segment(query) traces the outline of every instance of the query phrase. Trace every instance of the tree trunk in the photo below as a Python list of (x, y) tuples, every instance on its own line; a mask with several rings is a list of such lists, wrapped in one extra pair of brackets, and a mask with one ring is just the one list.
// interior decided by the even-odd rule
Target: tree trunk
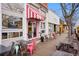
[(68, 37), (69, 41), (68, 39), (69, 43), (71, 41), (71, 37), (72, 33), (71, 35), (72, 31), (71, 26), (68, 26)]
[(66, 20), (68, 27), (68, 42), (71, 42), (72, 38), (71, 40), (72, 30), (72, 24), (71, 17), (68, 17)]

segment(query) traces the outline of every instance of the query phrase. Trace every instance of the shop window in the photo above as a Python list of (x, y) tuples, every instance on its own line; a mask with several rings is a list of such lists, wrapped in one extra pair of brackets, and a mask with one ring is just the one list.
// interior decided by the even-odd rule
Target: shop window
[(2, 14), (2, 24), (3, 28), (8, 28), (8, 27), (9, 19), (8, 21), (9, 17), (9, 16)]
[(19, 37), (19, 32), (13, 32), (13, 37)]
[(41, 23), (41, 30), (42, 28), (42, 21)]
[(43, 23), (43, 29), (45, 29), (45, 23)]
[(8, 33), (8, 38), (13, 38), (13, 33), (11, 32)]
[(22, 27), (22, 19), (20, 17), (20, 20), (15, 22), (16, 26), (16, 27), (21, 29)]
[(7, 39), (7, 33), (2, 33), (2, 39)]
[(2, 39), (7, 39), (12, 38), (19, 37), (23, 35), (23, 32), (10, 32), (6, 33), (2, 33)]
[(49, 31), (50, 33), (53, 32), (54, 29), (54, 25), (52, 23), (48, 23), (49, 25)]
[(28, 38), (32, 38), (32, 23), (30, 21), (28, 24)]
[(4, 14), (2, 14), (2, 25), (4, 29), (7, 28), (20, 28), (21, 30), (22, 26), (22, 18), (17, 17), (13, 16), (9, 16)]
[(41, 29), (45, 29), (45, 23), (43, 22), (41, 22)]
[(19, 32), (9, 32), (8, 34), (8, 38), (12, 38), (19, 37)]

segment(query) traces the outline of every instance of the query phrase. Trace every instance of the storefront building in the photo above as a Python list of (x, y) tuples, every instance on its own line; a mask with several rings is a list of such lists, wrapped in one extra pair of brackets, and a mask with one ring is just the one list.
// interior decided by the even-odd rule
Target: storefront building
[(64, 21), (60, 19), (60, 23), (59, 32), (62, 33), (64, 32)]
[[(27, 25), (27, 32), (26, 30), (27, 34), (26, 32), (28, 38), (27, 39), (27, 40), (38, 39), (40, 36), (41, 28), (43, 28), (42, 22), (44, 24), (43, 22), (45, 19), (46, 15), (44, 11), (43, 10), (45, 9), (41, 9), (42, 7), (40, 6), (44, 6), (42, 4), (38, 3), (39, 4), (35, 3), (28, 3), (30, 4), (26, 4), (26, 11)], [(44, 26), (45, 26), (46, 25), (44, 25)]]
[(68, 32), (68, 27), (65, 21), (60, 19), (60, 23), (59, 30), (60, 33)]
[(0, 28), (0, 34), (1, 38), (0, 36), (1, 44), (7, 46), (11, 45), (11, 42), (14, 41), (18, 40), (23, 39), (23, 28), (22, 23), (23, 25), (23, 8), (24, 10), (23, 6), (24, 8), (23, 4), (19, 4), (18, 2), (18, 4), (12, 3), (1, 3), (0, 6), (1, 4), (0, 8), (1, 6), (0, 11), (0, 25), (1, 23)]
[(56, 15), (54, 11), (50, 10), (48, 10), (48, 12), (46, 16), (47, 17), (45, 21), (46, 23), (46, 33), (47, 35), (52, 33), (55, 32), (59, 31), (59, 30), (60, 21), (59, 23), (60, 18)]
[(10, 46), (12, 42), (16, 42), (18, 40), (24, 40), (28, 41), (34, 39), (36, 39), (40, 37), (40, 33), (42, 29), (45, 29), (45, 25), (44, 21), (46, 17), (47, 9), (48, 8), (44, 6), (48, 4), (43, 4), (39, 3), (35, 4), (37, 3), (22, 3), (24, 4), (18, 3), (3, 3), (1, 4), (0, 5), (0, 44), (6, 46)]

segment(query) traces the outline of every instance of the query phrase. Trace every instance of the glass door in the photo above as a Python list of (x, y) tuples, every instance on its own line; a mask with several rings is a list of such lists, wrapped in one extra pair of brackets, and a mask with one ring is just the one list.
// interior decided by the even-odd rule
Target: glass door
[(37, 32), (36, 26), (36, 22), (34, 22), (33, 25), (33, 37), (36, 37), (36, 30)]
[(32, 38), (32, 22), (29, 22), (28, 25), (28, 38)]

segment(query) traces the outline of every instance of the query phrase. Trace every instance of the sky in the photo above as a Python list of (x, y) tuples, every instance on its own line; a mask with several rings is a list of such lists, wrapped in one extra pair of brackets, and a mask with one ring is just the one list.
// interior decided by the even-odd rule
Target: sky
[[(48, 9), (53, 9), (51, 10), (55, 11), (56, 14), (64, 21), (65, 21), (63, 18), (63, 17), (60, 4), (58, 3), (48, 3)], [(74, 22), (76, 22), (75, 20)], [(79, 17), (78, 16), (78, 18), (79, 18)]]
[(59, 3), (48, 3), (48, 9), (52, 9), (54, 12), (55, 10), (55, 13), (60, 17), (64, 17), (62, 15), (61, 8)]

